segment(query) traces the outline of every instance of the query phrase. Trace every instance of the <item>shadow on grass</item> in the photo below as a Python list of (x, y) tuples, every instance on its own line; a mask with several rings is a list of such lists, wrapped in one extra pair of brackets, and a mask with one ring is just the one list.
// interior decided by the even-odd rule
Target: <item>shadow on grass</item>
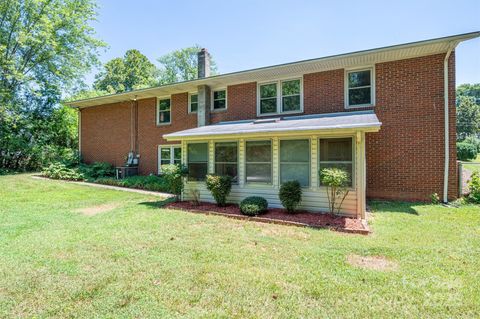
[(426, 205), (425, 203), (419, 202), (403, 202), (389, 201), (373, 200), (368, 201), (368, 205), (373, 212), (390, 213), (402, 213), (414, 215), (419, 215), (416, 206)]
[(140, 201), (139, 205), (143, 205), (147, 207), (155, 209), (157, 208), (161, 208), (170, 203), (176, 201), (175, 198), (170, 197), (162, 200), (157, 201), (141, 202)]

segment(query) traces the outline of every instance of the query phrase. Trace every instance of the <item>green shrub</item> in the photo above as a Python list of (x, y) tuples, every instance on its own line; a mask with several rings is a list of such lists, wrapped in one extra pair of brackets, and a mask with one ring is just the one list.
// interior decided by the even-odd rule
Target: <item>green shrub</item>
[(327, 168), (320, 171), (320, 178), (322, 185), (327, 187), (327, 197), (328, 197), (330, 213), (334, 214), (335, 212), (339, 213), (344, 200), (348, 194), (348, 185), (350, 180), (348, 172), (342, 169), (336, 168)]
[(302, 196), (302, 191), (300, 183), (297, 181), (289, 181), (282, 184), (280, 188), (279, 195), (280, 200), (282, 204), (287, 210), (289, 213), (293, 213), (298, 205), (300, 204)]
[(474, 171), (471, 176), (470, 180), (468, 182), (469, 190), (470, 192), (468, 196), (468, 201), (475, 203), (480, 203), (480, 172), (478, 171)]
[(256, 196), (251, 196), (242, 200), (240, 204), (240, 209), (243, 215), (253, 216), (258, 215), (266, 211), (268, 206), (268, 203), (266, 199), (262, 197)]
[(480, 140), (477, 136), (471, 135), (470, 135), (466, 137), (462, 142), (471, 144), (475, 146), (477, 150), (477, 153), (480, 153)]
[(465, 142), (460, 142), (456, 144), (457, 148), (457, 158), (462, 161), (471, 160), (475, 159), (477, 156), (477, 149), (475, 145)]
[(226, 199), (230, 192), (231, 191), (232, 179), (230, 176), (210, 175), (206, 175), (206, 188), (210, 191), (216, 202), (218, 206), (223, 207), (226, 203)]
[(73, 180), (77, 181), (79, 180), (83, 180), (84, 178), (83, 174), (79, 172), (78, 168), (68, 168), (65, 164), (61, 163), (53, 163), (48, 166), (42, 170), (41, 175), (50, 178), (54, 179), (69, 180)]
[(430, 197), (432, 205), (433, 204), (439, 204), (440, 202), (440, 198), (438, 194), (439, 193), (432, 193)]
[(96, 183), (115, 186), (131, 188), (162, 192), (169, 192), (168, 186), (163, 178), (153, 175), (149, 176), (132, 176), (117, 180), (118, 179), (112, 178), (100, 178), (95, 181)]
[(105, 162), (96, 162), (90, 165), (85, 164), (81, 164), (79, 167), (80, 170), (87, 179), (91, 180), (95, 180), (99, 178), (109, 177), (113, 177), (115, 175), (115, 171), (114, 167), (110, 164)]
[(184, 166), (172, 164), (162, 165), (162, 177), (165, 181), (168, 188), (168, 192), (172, 193), (178, 197), (182, 192), (184, 185), (183, 181), (183, 177), (187, 175), (187, 171)]

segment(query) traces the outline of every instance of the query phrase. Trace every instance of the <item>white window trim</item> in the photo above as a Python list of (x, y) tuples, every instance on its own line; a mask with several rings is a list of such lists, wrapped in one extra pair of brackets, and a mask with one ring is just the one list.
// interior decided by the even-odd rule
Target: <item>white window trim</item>
[[(298, 114), (304, 112), (304, 96), (303, 81), (303, 77), (296, 77), (294, 78), (290, 78), (282, 79), (274, 81), (258, 82), (257, 85), (257, 117), (267, 116), (289, 114)], [(284, 82), (294, 81), (293, 80), (300, 80), (300, 110), (296, 111), (289, 111), (283, 112), (281, 111), (282, 105), (282, 89), (281, 84)], [(260, 92), (260, 86), (266, 85), (268, 84), (276, 84), (277, 90), (277, 98), (276, 96), (277, 104), (277, 111), (269, 113), (260, 113), (260, 99), (261, 101)]]
[[(375, 107), (375, 91), (376, 93), (375, 84), (375, 66), (367, 66), (369, 67), (364, 67), (349, 69), (344, 69), (344, 94), (345, 108), (348, 109), (356, 108)], [(371, 103), (367, 104), (351, 105), (349, 103), (349, 95), (348, 78), (348, 74), (352, 72), (358, 72), (360, 71), (370, 71), (371, 85), (370, 84), (371, 98)]]
[(161, 172), (161, 165), (162, 167), (161, 160), (162, 160), (161, 155), (161, 149), (164, 148), (170, 148), (170, 164), (173, 164), (174, 162), (174, 148), (178, 148), (182, 149), (181, 144), (164, 144), (162, 145), (158, 145), (158, 151), (157, 149), (158, 159), (158, 174), (162, 173)]
[[(228, 108), (228, 92), (227, 88), (216, 88), (211, 90), (211, 112), (223, 112), (227, 110)], [(214, 92), (218, 92), (219, 91), (225, 91), (225, 108), (221, 109), (214, 109)]]
[[(244, 157), (244, 163), (243, 163), (245, 175), (244, 177), (244, 181), (246, 185), (256, 185), (267, 186), (265, 185), (273, 186), (274, 183), (273, 178), (273, 169), (274, 165), (273, 160), (273, 140), (271, 139), (260, 138), (257, 138), (253, 139), (249, 139), (245, 140), (244, 151), (245, 152)], [(265, 141), (269, 141), (270, 143), (271, 158), (270, 163), (270, 174), (271, 182), (248, 182), (247, 179), (247, 143), (250, 142), (256, 142), (255, 141), (259, 142), (258, 141), (262, 142)], [(256, 163), (260, 164), (264, 163), (268, 163), (266, 162), (253, 162)]]
[[(317, 139), (317, 143), (318, 147), (317, 152), (317, 157), (318, 167), (320, 170), (320, 164), (323, 163), (337, 163), (340, 161), (321, 161), (320, 159), (321, 149), (321, 145), (320, 140), (323, 139), (349, 138), (353, 139), (352, 140), (352, 162), (351, 160), (352, 166), (352, 185), (348, 187), (349, 191), (355, 191), (356, 189), (356, 141), (355, 136), (318, 136)], [(327, 187), (321, 184), (320, 178), (318, 178), (318, 184), (317, 186), (322, 189), (326, 189)]]
[[(170, 125), (172, 122), (172, 101), (171, 96), (165, 96), (161, 97), (157, 97), (156, 110), (156, 124), (157, 126), (161, 126)], [(160, 114), (159, 105), (161, 100), (168, 100), (166, 99), (170, 100), (170, 110), (169, 108), (170, 116), (170, 121), (168, 122), (159, 122), (159, 112)], [(164, 111), (161, 112), (165, 112), (165, 109)]]
[[(198, 110), (198, 92), (190, 92), (188, 95), (188, 113), (191, 114), (197, 114)], [(191, 108), (191, 96), (193, 95), (197, 95), (197, 111), (192, 111)]]
[[(209, 173), (210, 157), (210, 142), (208, 141), (201, 140), (199, 141), (195, 141), (187, 142), (185, 146), (185, 155), (182, 154), (182, 157), (185, 156), (185, 164), (188, 168), (189, 163), (188, 150), (188, 146), (191, 144), (207, 144), (207, 175), (211, 173)], [(201, 181), (193, 181), (189, 180), (189, 176), (187, 174), (186, 179), (186, 183), (193, 184), (200, 184), (205, 183), (205, 180)]]

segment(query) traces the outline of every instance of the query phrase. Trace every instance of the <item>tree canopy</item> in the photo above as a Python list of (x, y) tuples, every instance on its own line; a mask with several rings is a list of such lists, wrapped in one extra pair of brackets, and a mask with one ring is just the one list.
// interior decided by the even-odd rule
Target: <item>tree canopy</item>
[(155, 65), (149, 61), (149, 59), (139, 51), (135, 49), (131, 49), (126, 52), (123, 58), (115, 58), (106, 63), (103, 70), (95, 76), (94, 88), (97, 90), (102, 90), (111, 93), (118, 93), (146, 87), (157, 85), (157, 77), (158, 71)]
[(456, 92), (457, 98), (456, 105), (457, 103), (457, 140), (463, 140), (470, 136), (479, 137), (480, 131), (480, 83), (478, 84), (463, 84), (458, 87)]
[(76, 113), (59, 105), (62, 95), (81, 83), (84, 75), (97, 61), (98, 50), (105, 44), (94, 37), (94, 29), (88, 24), (96, 18), (96, 5), (94, 0), (2, 0), (0, 4), (0, 167), (16, 169), (36, 169), (48, 158), (54, 157), (66, 151), (71, 152), (77, 140), (71, 135), (76, 135)]

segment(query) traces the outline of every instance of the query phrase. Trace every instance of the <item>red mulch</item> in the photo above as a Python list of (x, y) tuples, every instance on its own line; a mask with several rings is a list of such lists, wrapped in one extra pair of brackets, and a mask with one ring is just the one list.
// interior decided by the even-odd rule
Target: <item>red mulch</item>
[(262, 222), (267, 222), (290, 225), (303, 226), (318, 228), (329, 228), (333, 230), (353, 233), (368, 234), (369, 230), (360, 219), (351, 218), (324, 213), (315, 213), (303, 211), (299, 211), (294, 214), (287, 213), (285, 209), (275, 208), (268, 209), (267, 212), (255, 217), (246, 216), (241, 213), (238, 205), (228, 203), (226, 207), (219, 207), (215, 204), (211, 203), (201, 202), (198, 206), (188, 201), (180, 201), (167, 204), (167, 208), (177, 209), (194, 212), (207, 213), (211, 213), (239, 219), (249, 219)]

